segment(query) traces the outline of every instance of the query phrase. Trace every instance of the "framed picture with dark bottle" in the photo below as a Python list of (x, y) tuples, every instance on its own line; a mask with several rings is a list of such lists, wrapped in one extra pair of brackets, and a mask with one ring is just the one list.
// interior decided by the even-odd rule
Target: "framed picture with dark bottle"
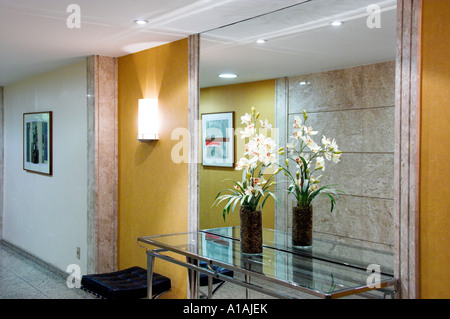
[(53, 151), (52, 146), (52, 112), (50, 111), (45, 112), (23, 113), (23, 169), (26, 171), (46, 175), (52, 175), (52, 155)]

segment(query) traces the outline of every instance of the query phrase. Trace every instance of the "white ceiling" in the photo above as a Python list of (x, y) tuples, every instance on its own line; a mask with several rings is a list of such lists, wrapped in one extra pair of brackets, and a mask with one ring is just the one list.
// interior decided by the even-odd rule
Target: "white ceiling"
[[(373, 0), (313, 0), (305, 3), (240, 23), (215, 30), (202, 34), (201, 48), (200, 81), (201, 87), (276, 78), (286, 76), (292, 76), (381, 62), (395, 59), (396, 51), (396, 0), (379, 1)], [(380, 8), (380, 28), (368, 28), (367, 20), (372, 21), (367, 9), (370, 4), (378, 4)], [(237, 73), (239, 78), (223, 80), (216, 76), (221, 73)], [(342, 26), (334, 27), (329, 24), (337, 20), (344, 22)], [(257, 39), (268, 40), (265, 44), (256, 44)]]
[[(277, 62), (286, 61), (286, 57), (279, 58), (280, 52), (303, 64), (322, 64), (326, 68), (331, 67), (330, 56), (350, 56), (355, 51), (351, 43), (342, 38), (355, 38), (366, 47), (355, 50), (377, 59), (395, 56), (395, 9), (382, 13), (383, 24), (376, 37), (376, 42), (372, 39), (373, 31), (368, 41), (368, 28), (356, 20), (346, 22), (340, 32), (321, 26), (328, 17), (341, 15), (350, 9), (352, 18), (377, 0), (253, 0), (61, 0), (0, 0), (0, 86), (4, 86), (21, 80), (71, 63), (93, 54), (117, 57), (187, 37), (189, 35), (215, 29), (225, 25), (232, 26), (214, 31), (206, 32), (202, 41), (201, 70), (202, 86), (216, 84), (217, 72), (227, 69), (240, 73), (239, 82), (247, 78), (244, 74), (254, 74), (253, 78), (276, 78), (281, 70), (285, 76), (287, 70), (292, 70), (292, 65), (287, 67)], [(74, 2), (81, 8), (81, 29), (68, 29), (66, 22), (71, 14), (66, 8)], [(256, 74), (256, 61), (267, 65), (267, 57), (272, 68), (263, 74)], [(266, 46), (255, 48), (253, 39), (261, 34), (270, 40)], [(138, 18), (145, 18), (151, 23), (140, 27), (132, 22)], [(395, 5), (396, 0), (382, 1), (383, 8)], [(307, 3), (293, 7), (288, 10), (277, 10), (307, 1)], [(255, 51), (264, 55), (255, 59)], [(273, 12), (274, 19), (266, 13)], [(247, 20), (258, 15), (259, 19)]]

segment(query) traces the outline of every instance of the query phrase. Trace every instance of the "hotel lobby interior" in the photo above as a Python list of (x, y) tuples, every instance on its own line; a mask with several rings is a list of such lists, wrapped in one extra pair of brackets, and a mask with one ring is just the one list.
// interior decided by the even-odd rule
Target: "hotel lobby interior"
[[(211, 299), (218, 300), (315, 299), (450, 299), (450, 190), (446, 183), (450, 175), (448, 140), (450, 133), (450, 49), (450, 0), (94, 0), (0, 0), (0, 299)], [(251, 309), (255, 315), (266, 311), (264, 307)]]

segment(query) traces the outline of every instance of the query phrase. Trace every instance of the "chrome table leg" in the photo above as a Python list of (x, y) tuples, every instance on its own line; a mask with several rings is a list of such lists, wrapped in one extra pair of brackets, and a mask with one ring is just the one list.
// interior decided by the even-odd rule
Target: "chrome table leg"
[(147, 250), (147, 299), (152, 299), (152, 291), (153, 273), (155, 258), (155, 256), (151, 255)]
[[(198, 273), (196, 270), (192, 269), (188, 269), (188, 284), (190, 296), (188, 297), (191, 299), (198, 299), (199, 294), (198, 289), (199, 284), (198, 280), (199, 278)], [(195, 259), (190, 257), (186, 257), (187, 264), (188, 263), (192, 265), (197, 266), (198, 266), (198, 260)]]

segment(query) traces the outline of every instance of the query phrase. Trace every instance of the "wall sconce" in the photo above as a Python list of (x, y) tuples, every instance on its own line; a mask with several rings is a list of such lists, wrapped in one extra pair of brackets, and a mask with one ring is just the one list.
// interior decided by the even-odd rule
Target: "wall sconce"
[(139, 99), (138, 120), (138, 131), (137, 138), (139, 141), (143, 141), (158, 140), (159, 138), (158, 134), (159, 129), (158, 106), (158, 99)]

